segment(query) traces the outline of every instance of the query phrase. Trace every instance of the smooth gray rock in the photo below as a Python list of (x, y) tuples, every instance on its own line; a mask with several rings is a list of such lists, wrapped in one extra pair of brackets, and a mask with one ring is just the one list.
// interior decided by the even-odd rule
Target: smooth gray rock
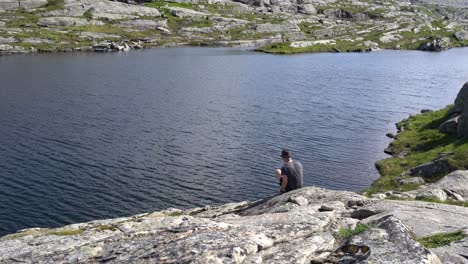
[(160, 17), (161, 15), (157, 9), (143, 6), (130, 4), (119, 2), (104, 0), (65, 0), (64, 8), (43, 13), (42, 16), (82, 16), (87, 10), (92, 10), (93, 18), (121, 19), (125, 19), (134, 18), (138, 16), (145, 16)]
[(196, 11), (191, 9), (184, 8), (178, 7), (170, 7), (168, 8), (172, 15), (173, 15), (180, 18), (195, 18), (211, 16), (211, 14), (209, 13)]
[(80, 34), (80, 38), (84, 38), (92, 40), (97, 39), (116, 39), (121, 38), (121, 36), (112, 34), (99, 33), (95, 32), (81, 32)]
[(37, 25), (44, 27), (66, 27), (75, 26), (96, 25), (103, 25), (104, 23), (100, 21), (93, 20), (89, 21), (89, 20), (83, 18), (65, 17), (47, 17), (43, 18), (40, 18), (37, 23)]
[(363, 220), (364, 224), (379, 218), (384, 215), (393, 215), (400, 220), (414, 232), (417, 237), (423, 237), (432, 235), (438, 233), (444, 233), (453, 232), (465, 229), (468, 227), (468, 208), (466, 207), (435, 203), (431, 203), (419, 201), (405, 201), (379, 200), (370, 204), (365, 205), (360, 209), (367, 209), (379, 213), (375, 215)]
[(300, 29), (296, 24), (290, 23), (286, 23), (276, 24), (264, 23), (266, 24), (261, 24), (255, 25), (255, 29), (257, 32), (264, 33), (268, 32), (279, 33), (283, 32), (300, 31)]
[[(29, 263), (168, 263), (313, 263), (319, 259), (345, 261), (354, 260), (358, 263), (393, 263), (397, 260), (407, 259), (406, 263), (439, 263), (433, 254), (421, 247), (411, 236), (408, 228), (416, 230), (416, 234), (425, 235), (429, 233), (457, 229), (466, 224), (466, 217), (462, 216), (468, 208), (415, 202), (377, 201), (352, 192), (334, 191), (311, 187), (301, 189), (255, 202), (232, 203), (219, 206), (208, 206), (186, 210), (173, 209), (127, 217), (81, 223), (54, 229), (30, 229), (0, 238), (0, 263), (24, 262)], [(371, 225), (370, 229), (346, 241), (336, 235), (340, 228), (354, 228), (360, 220)], [(370, 254), (343, 254), (339, 252), (348, 242), (370, 247)], [(440, 224), (433, 224), (434, 220), (440, 220)]]
[(408, 178), (404, 178), (398, 179), (398, 183), (403, 185), (404, 184), (424, 184), (425, 182), (423, 178), (419, 177), (412, 177)]
[(468, 200), (468, 170), (458, 170), (447, 175), (435, 183), (428, 186), (430, 187), (427, 188), (438, 188), (456, 193), (463, 197), (464, 199)]
[(387, 215), (376, 219), (370, 222), (371, 228), (359, 234), (351, 239), (348, 244), (363, 246), (367, 246), (370, 250), (367, 257), (363, 254), (350, 257), (351, 260), (355, 259), (359, 263), (413, 263), (442, 264), (437, 256), (425, 248), (412, 238), (412, 231), (396, 217), (391, 215)]
[(17, 1), (19, 0), (14, 1), (10, 0), (4, 0), (0, 1), (0, 11), (14, 11), (21, 7), (27, 10), (33, 9), (36, 8), (43, 6), (47, 4), (47, 0), (25, 0)]
[(317, 12), (316, 8), (311, 4), (304, 4), (302, 5), (298, 5), (297, 8), (297, 12), (303, 14), (309, 15), (314, 14), (318, 13)]
[(155, 30), (159, 27), (163, 27), (167, 28), (168, 27), (167, 22), (167, 20), (162, 20), (158, 21), (154, 20), (148, 20), (139, 19), (135, 20), (131, 20), (121, 21), (119, 24), (121, 27), (134, 29), (143, 30)]
[(18, 40), (13, 37), (0, 37), (0, 44), (9, 44), (18, 42)]
[(27, 53), (28, 51), (22, 47), (18, 46), (13, 46), (4, 44), (0, 44), (0, 55), (11, 54)]
[(447, 200), (447, 194), (444, 190), (437, 188), (432, 188), (428, 189), (424, 189), (419, 191), (418, 190), (415, 196), (416, 199), (418, 200), (431, 199), (435, 199), (443, 202)]
[(26, 38), (21, 41), (25, 43), (36, 44), (50, 44), (54, 42), (48, 39), (36, 38)]

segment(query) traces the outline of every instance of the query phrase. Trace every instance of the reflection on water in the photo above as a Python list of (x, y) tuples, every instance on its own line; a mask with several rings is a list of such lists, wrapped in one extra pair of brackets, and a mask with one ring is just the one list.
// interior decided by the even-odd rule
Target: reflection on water
[(232, 49), (177, 48), (148, 50), (117, 54), (55, 54), (0, 57), (0, 74), (2, 82), (0, 89), (0, 235), (30, 226), (54, 226), (95, 219), (128, 215), (171, 207), (185, 207), (261, 198), (276, 192), (278, 187), (272, 170), (280, 164), (279, 154), (282, 147), (289, 147), (305, 167), (305, 184), (335, 189), (360, 191), (378, 177), (373, 165), (376, 160), (384, 157), (383, 150), (388, 143), (384, 133), (393, 131), (395, 122), (424, 108), (439, 108), (453, 101), (459, 89), (468, 78), (467, 49), (456, 49), (441, 53), (405, 52), (392, 51), (363, 54), (312, 54), (289, 56), (276, 56)]

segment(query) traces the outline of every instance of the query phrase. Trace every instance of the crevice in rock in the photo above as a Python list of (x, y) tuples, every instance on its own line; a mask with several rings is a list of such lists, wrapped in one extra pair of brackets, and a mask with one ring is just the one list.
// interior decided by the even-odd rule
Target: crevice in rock
[(360, 210), (356, 210), (351, 213), (351, 218), (358, 219), (358, 220), (362, 220), (374, 215), (375, 215), (381, 212), (378, 212), (366, 209), (358, 209)]

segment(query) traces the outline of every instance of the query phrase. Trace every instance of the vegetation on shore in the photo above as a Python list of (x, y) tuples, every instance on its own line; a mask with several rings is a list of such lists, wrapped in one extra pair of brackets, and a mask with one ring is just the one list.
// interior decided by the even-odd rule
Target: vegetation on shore
[(337, 233), (338, 236), (344, 238), (349, 238), (362, 232), (363, 232), (371, 227), (370, 226), (365, 224), (359, 223), (358, 223), (354, 229), (350, 228), (340, 228)]
[[(0, 13), (0, 38), (14, 38), (14, 42), (7, 44), (35, 51), (48, 51), (87, 48), (105, 41), (141, 41), (143, 46), (158, 46), (168, 43), (180, 43), (205, 46), (234, 45), (238, 40), (256, 41), (261, 40), (265, 43), (271, 43), (257, 49), (258, 51), (281, 54), (312, 52), (360, 52), (378, 49), (418, 49), (425, 43), (442, 38), (447, 41), (445, 48), (467, 46), (468, 41), (462, 33), (467, 29), (455, 21), (459, 18), (455, 16), (449, 19), (444, 14), (457, 11), (446, 7), (436, 7), (429, 5), (414, 5), (387, 0), (383, 2), (353, 2), (342, 0), (332, 3), (313, 2), (306, 13), (298, 11), (308, 5), (293, 4), (288, 10), (270, 12), (254, 5), (244, 5), (237, 2), (228, 2), (223, 4), (198, 1), (187, 3), (176, 3), (163, 0), (145, 1), (141, 8), (157, 9), (162, 16), (149, 16), (145, 13), (119, 16), (112, 18), (115, 14), (100, 16), (93, 7), (93, 3), (88, 3), (83, 14), (72, 18), (86, 19), (91, 25), (51, 26), (37, 25), (41, 18), (50, 16), (43, 13), (68, 8), (64, 0), (48, 0), (47, 4), (34, 10), (21, 7), (14, 11)], [(148, 20), (159, 22), (166, 27), (131, 28), (121, 25), (121, 21)], [(88, 33), (97, 33), (102, 35), (93, 36)], [(102, 34), (113, 34), (112, 38)], [(178, 13), (174, 12), (174, 8), (179, 8)], [(81, 36), (84, 31), (88, 36)]]
[[(451, 106), (444, 108), (444, 109), (432, 112), (428, 112), (412, 116), (398, 123), (397, 127), (400, 131), (395, 139), (389, 146), (393, 153), (407, 153), (404, 155), (389, 158), (376, 162), (376, 167), (380, 173), (381, 177), (375, 181), (367, 191), (367, 196), (374, 193), (393, 190), (400, 191), (407, 191), (416, 189), (420, 184), (399, 184), (396, 179), (399, 175), (408, 170), (419, 165), (429, 162), (435, 159), (442, 153), (446, 153), (453, 152), (454, 154), (447, 157), (449, 163), (453, 170), (464, 170), (468, 169), (468, 138), (458, 138), (454, 135), (441, 133), (438, 129), (439, 125), (448, 118), (448, 112)], [(425, 181), (434, 182), (446, 175), (434, 175)]]
[(419, 238), (418, 241), (420, 243), (427, 248), (436, 248), (444, 246), (447, 246), (454, 242), (461, 240), (467, 236), (462, 230), (458, 231), (449, 233), (443, 233), (435, 234), (430, 236)]

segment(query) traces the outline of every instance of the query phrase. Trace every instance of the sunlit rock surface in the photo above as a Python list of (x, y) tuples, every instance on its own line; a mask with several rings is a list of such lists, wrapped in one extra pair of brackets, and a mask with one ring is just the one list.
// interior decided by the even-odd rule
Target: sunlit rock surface
[[(438, 256), (420, 245), (414, 238), (431, 234), (466, 228), (468, 221), (468, 208), (463, 207), (410, 201), (392, 201), (369, 199), (353, 192), (334, 191), (313, 187), (308, 187), (255, 202), (244, 202), (184, 210), (172, 209), (122, 218), (103, 220), (77, 224), (55, 229), (30, 229), (0, 238), (0, 263), (92, 263), (96, 262), (117, 263), (324, 263), (393, 263), (398, 259), (405, 263), (440, 263)], [(358, 224), (366, 224), (365, 231), (349, 237), (342, 236), (343, 230), (352, 230)], [(437, 254), (457, 258), (459, 249), (451, 247), (437, 250)]]

